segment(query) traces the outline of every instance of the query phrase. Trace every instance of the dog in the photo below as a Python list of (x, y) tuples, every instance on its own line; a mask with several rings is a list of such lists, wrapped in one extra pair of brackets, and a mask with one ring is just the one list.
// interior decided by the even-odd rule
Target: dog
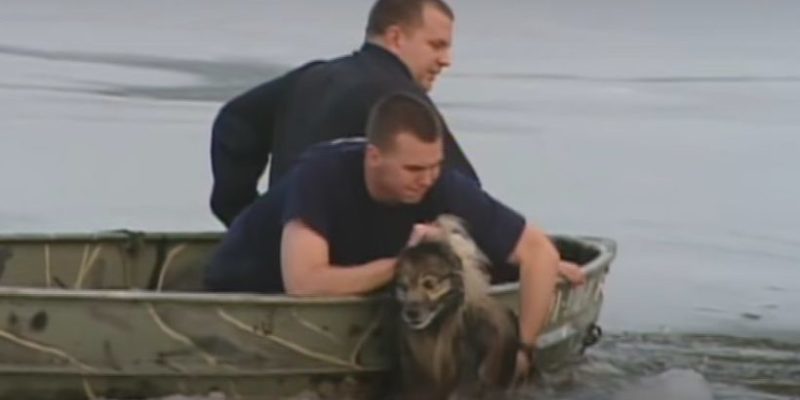
[(402, 250), (397, 259), (394, 300), (398, 308), (398, 327), (400, 372), (402, 396), (411, 399), (445, 399), (464, 396), (472, 397), (501, 392), (512, 384), (519, 341), (517, 319), (514, 313), (489, 295), (488, 260), (471, 238), (464, 224), (459, 218), (449, 215), (442, 215), (432, 224), (438, 228), (437, 234), (427, 236), (418, 243)]

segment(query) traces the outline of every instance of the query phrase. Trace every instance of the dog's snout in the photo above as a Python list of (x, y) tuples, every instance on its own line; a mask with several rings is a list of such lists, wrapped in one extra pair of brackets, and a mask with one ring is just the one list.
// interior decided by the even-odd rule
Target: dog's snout
[(420, 315), (419, 309), (415, 308), (408, 308), (404, 310), (404, 313), (407, 319), (415, 321), (419, 319)]

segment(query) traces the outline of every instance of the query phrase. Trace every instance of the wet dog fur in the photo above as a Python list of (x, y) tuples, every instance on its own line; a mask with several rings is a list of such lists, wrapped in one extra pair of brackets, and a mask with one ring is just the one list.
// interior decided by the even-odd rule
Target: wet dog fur
[(442, 399), (465, 396), (472, 398), (490, 393), (500, 393), (512, 383), (518, 346), (517, 320), (512, 311), (489, 296), (488, 260), (472, 240), (461, 220), (446, 214), (435, 221), (442, 233), (432, 237), (427, 237), (416, 245), (404, 249), (398, 257), (395, 285), (395, 301), (398, 308), (398, 321), (399, 355), (404, 397), (411, 399)]

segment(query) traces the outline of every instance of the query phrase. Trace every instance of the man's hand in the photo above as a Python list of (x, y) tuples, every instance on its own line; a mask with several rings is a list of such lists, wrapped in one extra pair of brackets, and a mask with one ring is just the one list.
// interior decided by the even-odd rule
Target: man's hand
[(584, 270), (578, 265), (574, 263), (566, 261), (560, 261), (558, 267), (559, 275), (564, 279), (570, 283), (575, 286), (580, 286), (586, 283), (586, 274)]
[(533, 365), (533, 361), (530, 354), (523, 349), (518, 349), (517, 354), (515, 368), (512, 384), (513, 386), (518, 387), (527, 384), (532, 371)]
[(415, 224), (412, 229), (409, 239), (407, 243), (407, 248), (415, 245), (422, 241), (426, 237), (432, 237), (441, 234), (441, 229), (435, 226), (428, 224)]

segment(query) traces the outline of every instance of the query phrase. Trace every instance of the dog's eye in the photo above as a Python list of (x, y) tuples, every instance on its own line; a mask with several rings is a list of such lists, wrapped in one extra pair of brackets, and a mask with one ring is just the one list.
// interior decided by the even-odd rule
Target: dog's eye
[(428, 277), (427, 277), (422, 279), (421, 283), (424, 289), (429, 291), (434, 289), (438, 286), (438, 282), (434, 279), (436, 278)]

